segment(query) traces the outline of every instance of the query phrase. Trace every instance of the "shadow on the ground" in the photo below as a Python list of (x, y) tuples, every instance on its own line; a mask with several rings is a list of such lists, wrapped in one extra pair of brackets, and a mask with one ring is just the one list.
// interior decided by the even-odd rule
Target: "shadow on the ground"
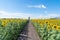
[(30, 39), (32, 38), (28, 37), (28, 26), (29, 22), (28, 22), (24, 29), (21, 33), (20, 35), (19, 33), (19, 36), (17, 40), (27, 40), (27, 38), (31, 38)]

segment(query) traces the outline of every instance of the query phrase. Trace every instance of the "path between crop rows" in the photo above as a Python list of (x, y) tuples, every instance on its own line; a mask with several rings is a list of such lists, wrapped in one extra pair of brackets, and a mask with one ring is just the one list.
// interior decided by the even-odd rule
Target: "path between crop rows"
[(35, 29), (31, 23), (30, 21), (25, 27), (21, 34), (20, 35), (17, 40), (41, 40), (38, 35)]

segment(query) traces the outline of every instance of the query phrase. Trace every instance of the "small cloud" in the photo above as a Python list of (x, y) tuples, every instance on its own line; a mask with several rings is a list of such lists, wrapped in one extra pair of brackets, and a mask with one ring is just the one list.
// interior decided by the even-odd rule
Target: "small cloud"
[(33, 8), (46, 8), (46, 6), (44, 5), (30, 5), (26, 7)]
[(41, 8), (46, 8), (46, 6), (45, 5), (41, 5)]

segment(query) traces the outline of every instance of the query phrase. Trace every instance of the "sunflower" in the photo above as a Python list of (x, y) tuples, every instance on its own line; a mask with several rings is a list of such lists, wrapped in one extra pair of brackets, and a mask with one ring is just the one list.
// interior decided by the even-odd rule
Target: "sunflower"
[(49, 24), (49, 21), (45, 21), (46, 24)]
[(58, 30), (57, 29), (57, 25), (53, 25), (52, 29)]
[(49, 24), (52, 28), (53, 24), (52, 23)]
[(57, 26), (57, 30), (60, 30), (60, 26)]
[(47, 27), (47, 30), (51, 30), (51, 26), (49, 24)]
[(2, 25), (3, 26), (7, 25), (6, 24), (3, 20)]
[(40, 24), (41, 27), (43, 27), (43, 24)]

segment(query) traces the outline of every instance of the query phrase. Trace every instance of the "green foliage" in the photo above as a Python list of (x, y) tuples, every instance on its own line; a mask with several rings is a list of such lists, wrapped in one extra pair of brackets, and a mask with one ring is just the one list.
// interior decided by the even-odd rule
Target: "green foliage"
[(21, 21), (20, 23), (14, 22), (10, 22), (4, 27), (0, 27), (0, 40), (16, 40), (19, 33), (21, 33), (21, 32), (24, 28), (25, 24), (26, 26), (27, 21), (23, 22), (25, 21)]
[(37, 31), (39, 35), (42, 40), (60, 40), (60, 31), (54, 30), (52, 30), (52, 29), (48, 31), (46, 28), (47, 28), (47, 24), (44, 25), (44, 27), (41, 27), (39, 23), (34, 23), (32, 24), (36, 27), (35, 28)]

